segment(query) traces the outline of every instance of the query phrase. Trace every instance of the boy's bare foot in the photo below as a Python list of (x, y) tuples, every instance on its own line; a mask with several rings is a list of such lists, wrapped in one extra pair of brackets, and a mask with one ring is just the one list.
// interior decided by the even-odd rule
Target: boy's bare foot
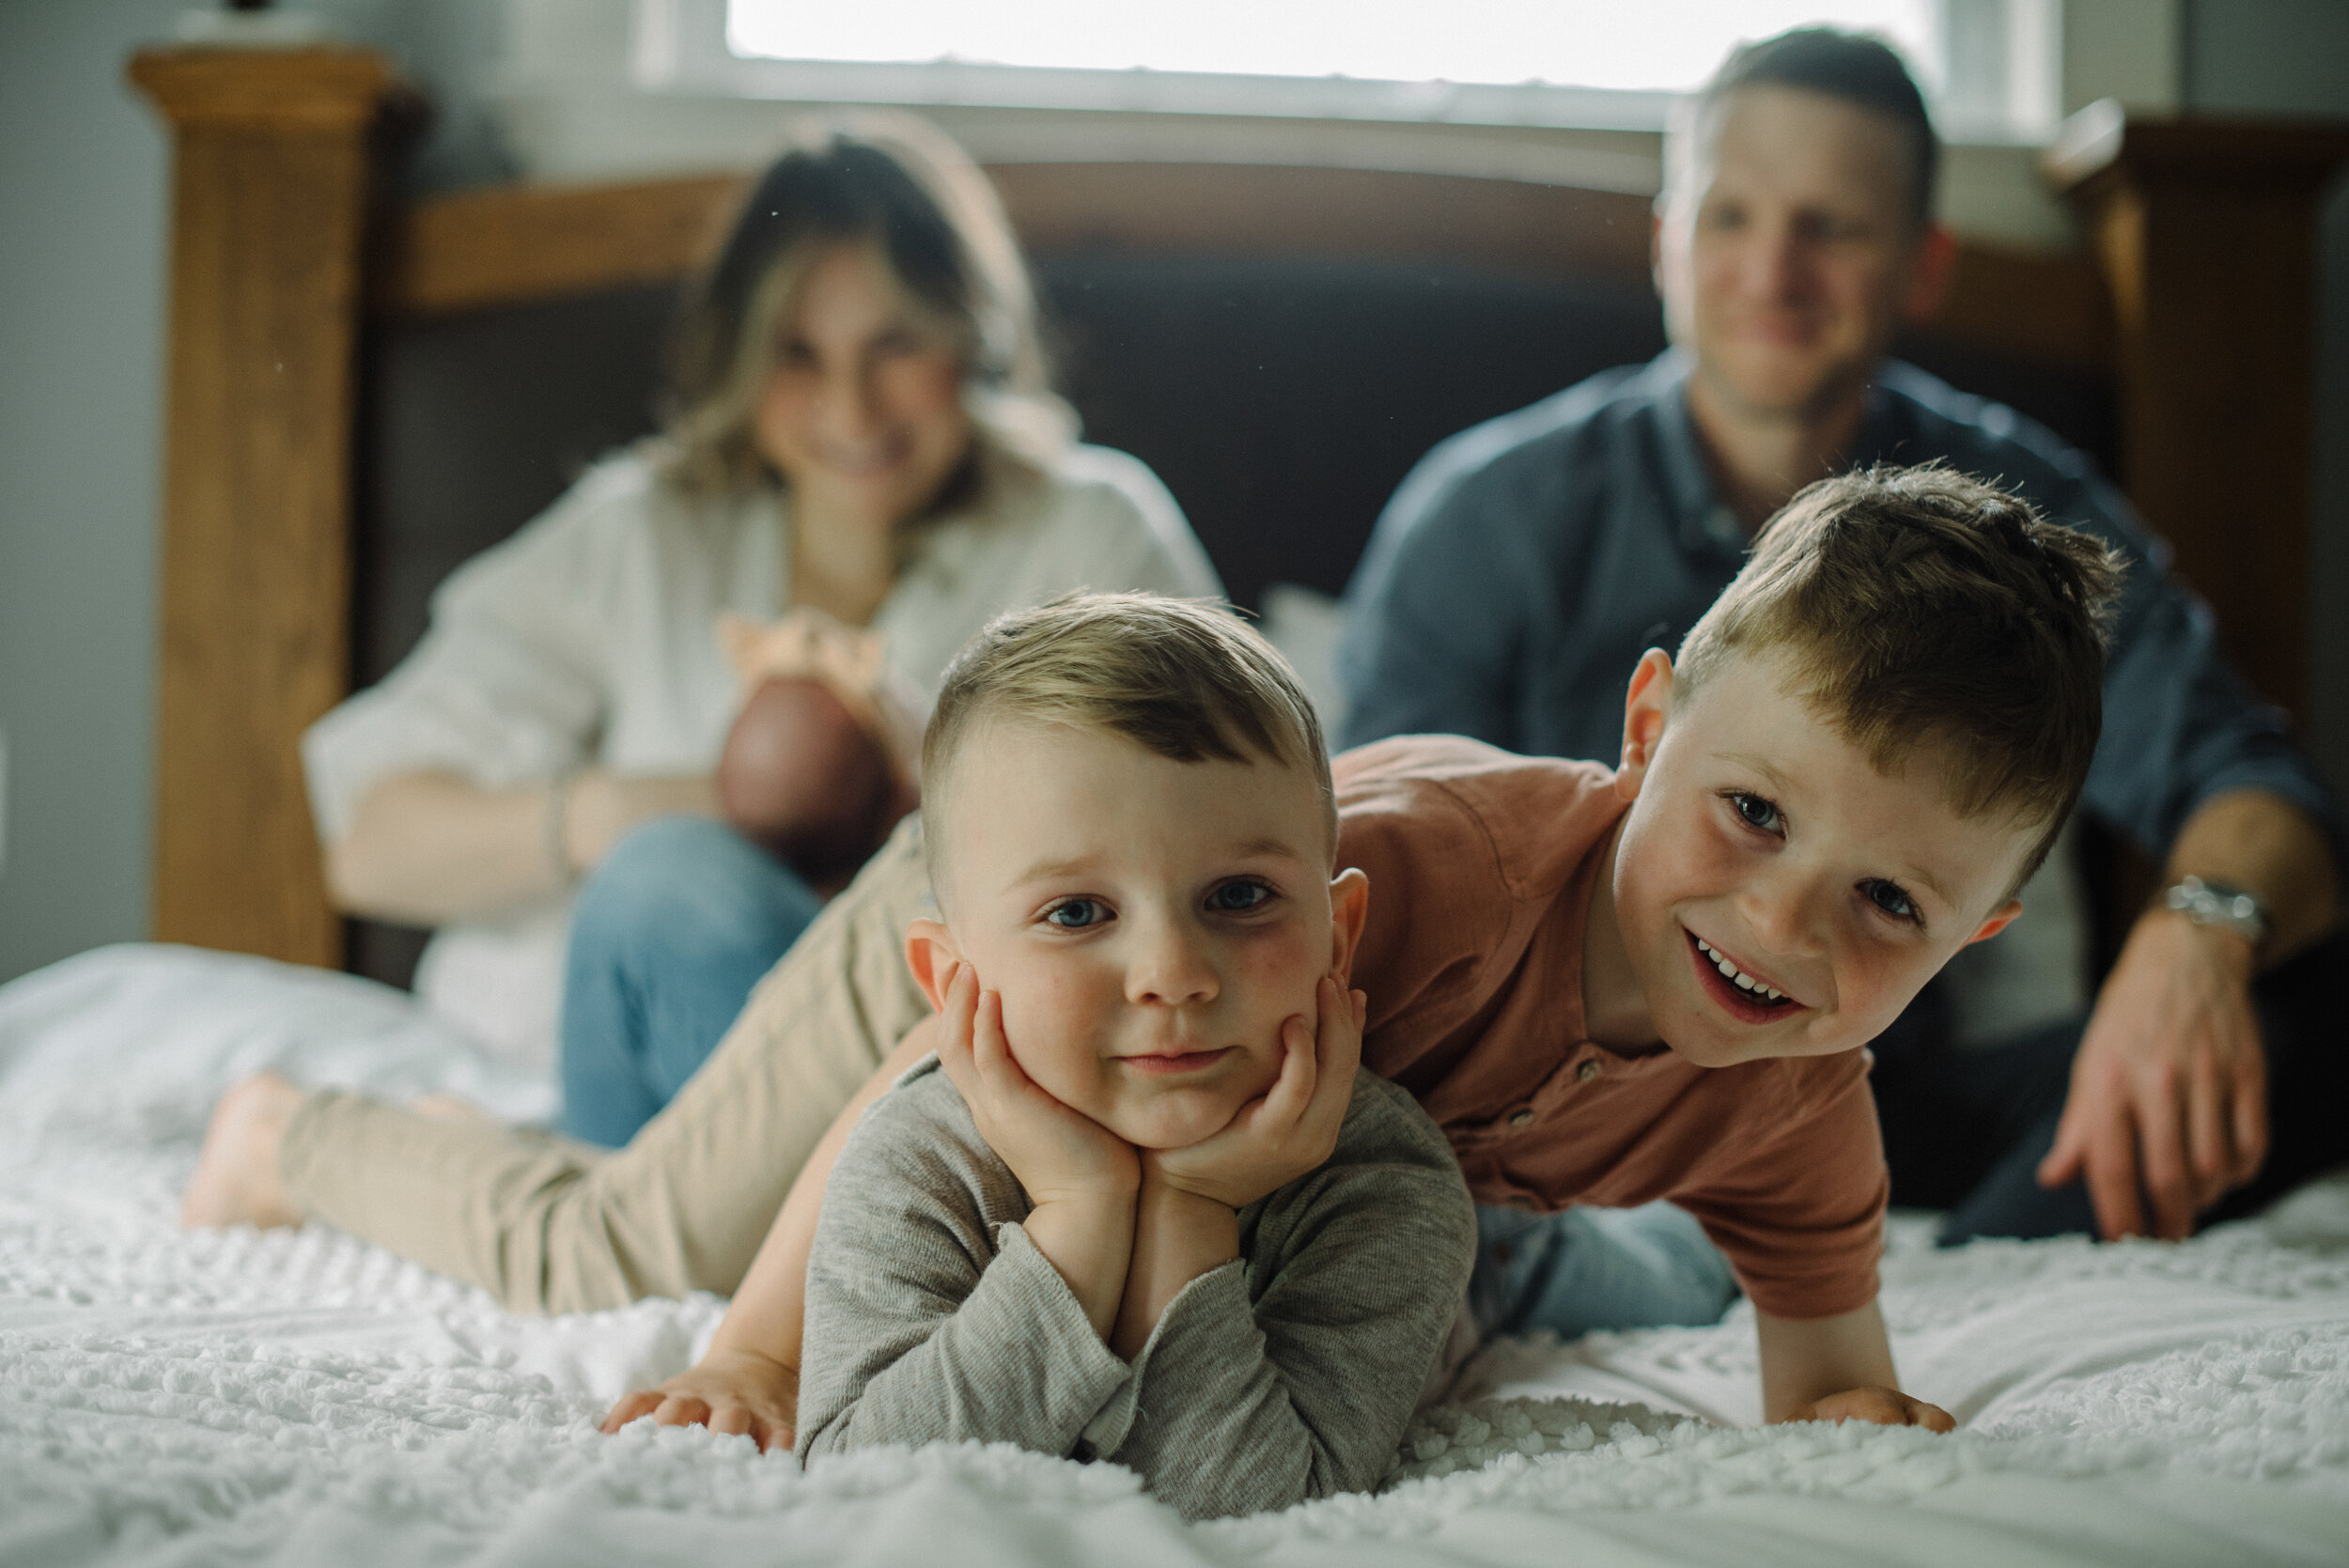
[(303, 1097), (303, 1091), (275, 1074), (261, 1073), (230, 1089), (216, 1105), (194, 1172), (183, 1196), (181, 1219), (185, 1227), (203, 1228), (249, 1224), (263, 1228), (301, 1225), (304, 1217), (287, 1194), (278, 1172), (278, 1154), (286, 1132)]

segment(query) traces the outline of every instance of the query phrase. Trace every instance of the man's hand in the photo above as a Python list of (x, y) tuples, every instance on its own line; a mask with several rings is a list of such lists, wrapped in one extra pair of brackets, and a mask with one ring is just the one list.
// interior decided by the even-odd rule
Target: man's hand
[(1130, 1206), (1141, 1179), (1135, 1148), (1034, 1083), (1014, 1056), (1003, 1032), (1000, 995), (982, 990), (974, 967), (961, 962), (947, 982), (936, 1041), (941, 1065), (960, 1093), (983, 1139), (1011, 1170), (1036, 1206), (1070, 1198), (1116, 1198)]
[(2251, 946), (2232, 931), (2196, 925), (2176, 912), (2157, 908), (2140, 919), (2103, 987), (2074, 1062), (2070, 1090), (2052, 1148), (2036, 1173), (2043, 1186), (2059, 1187), (2084, 1176), (2105, 1238), (2148, 1234), (2139, 1186), (2153, 1200), (2152, 1234), (2180, 1240), (2191, 1234), (2196, 1214), (2258, 1172), (2267, 1152), (2266, 1063), (2248, 988), (2254, 968)]
[(1283, 1058), (1279, 1077), (1265, 1094), (1241, 1108), (1224, 1128), (1193, 1145), (1143, 1155), (1153, 1178), (1173, 1189), (1209, 1199), (1236, 1210), (1317, 1169), (1330, 1158), (1349, 1104), (1360, 1060), (1367, 998), (1361, 991), (1346, 992), (1334, 977), (1323, 977), (1316, 989), (1316, 1019), (1311, 1027), (1301, 1016), (1287, 1018), (1283, 1025)]
[(614, 1406), (599, 1429), (608, 1436), (646, 1414), (664, 1426), (705, 1424), (717, 1433), (751, 1436), (762, 1451), (792, 1446), (800, 1378), (797, 1368), (755, 1350), (714, 1350), (701, 1363), (652, 1390), (632, 1391)]
[(1957, 1423), (1947, 1411), (1891, 1388), (1871, 1387), (1828, 1395), (1780, 1418), (1783, 1421), (1812, 1421), (1837, 1422), (1853, 1420), (1887, 1426), (1920, 1426), (1936, 1433), (1952, 1432)]

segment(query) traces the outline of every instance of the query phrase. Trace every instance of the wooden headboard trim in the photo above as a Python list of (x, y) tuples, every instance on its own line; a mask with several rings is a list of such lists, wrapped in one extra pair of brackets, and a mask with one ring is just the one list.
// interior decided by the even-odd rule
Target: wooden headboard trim
[(380, 310), (405, 317), (428, 317), (665, 280), (688, 272), (714, 250), (749, 181), (737, 174), (654, 181), (568, 187), (500, 187), (426, 199), (407, 209), (391, 224), (372, 285), (372, 303)]
[(342, 962), (343, 924), (328, 905), (298, 748), (303, 730), (348, 692), (350, 642), (352, 438), (362, 267), (374, 167), (372, 132), (405, 91), (381, 56), (354, 49), (251, 53), (191, 50), (141, 54), (129, 72), (173, 127), (175, 142), (162, 561), (151, 930), (157, 939), (234, 949), (329, 967)]
[(2308, 677), (2309, 563), (2314, 442), (2314, 357), (2318, 201), (2349, 155), (2349, 128), (2333, 121), (2132, 121), (2108, 103), (2082, 111), (2059, 137), (2047, 160), (2050, 176), (2075, 196), (2113, 293), (2122, 486), (2174, 549), (2177, 567), (2217, 609), (2221, 646), (2264, 696), (2290, 710), (2300, 707)]
[[(1538, 276), (1581, 275), (1643, 282), (1648, 275), (1649, 201), (1641, 196), (1518, 181), (1422, 174), (1248, 165), (1096, 163), (1000, 163), (988, 169), (1025, 243), (1039, 251), (1351, 256), (1473, 264)], [(698, 267), (716, 246), (748, 180), (738, 175), (595, 186), (500, 188), (430, 199), (411, 208), (393, 229), (376, 289), (377, 307), (399, 316), (425, 317), (673, 278)], [(2035, 362), (2092, 376), (2110, 373), (2112, 307), (2090, 258), (1965, 244), (1949, 303), (1926, 334), (1996, 357)]]

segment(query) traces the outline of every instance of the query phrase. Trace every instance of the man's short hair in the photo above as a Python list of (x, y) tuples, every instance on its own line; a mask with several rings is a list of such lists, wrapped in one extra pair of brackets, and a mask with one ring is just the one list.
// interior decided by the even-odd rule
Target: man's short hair
[(1967, 818), (2001, 814), (2019, 826), (2046, 827), (2015, 886), (2036, 870), (2079, 795), (2098, 740), (2107, 632), (2123, 569), (2119, 558), (2092, 535), (2043, 520), (2021, 498), (1938, 465), (1909, 468), (1882, 466), (1817, 482), (1798, 493), (1760, 533), (1748, 565), (1684, 639), (1674, 669), (1684, 693), (1696, 690), (1732, 656), (1779, 655), (1791, 663), (1793, 690), (1888, 773), (1922, 741), (1948, 743), (1954, 762), (1943, 784), (1951, 806)]
[(1900, 127), (1908, 143), (1913, 219), (1921, 227), (1932, 219), (1941, 147), (1921, 94), (1898, 54), (1880, 39), (1830, 27), (1813, 26), (1796, 29), (1737, 47), (1675, 117), (1672, 136), (1679, 144), (1667, 167), (1680, 170), (1706, 133), (1724, 97), (1743, 87), (1774, 86), (1810, 91), (1849, 102), (1889, 118)]
[[(1038, 608), (1000, 615), (966, 644), (949, 665), (923, 741), (922, 770), (926, 809), (950, 790), (954, 760), (979, 724), (1008, 720), (1112, 732), (1174, 762), (1275, 760), (1311, 776), (1321, 797), (1331, 851), (1336, 842), (1335, 797), (1323, 731), (1313, 705), (1282, 656), (1225, 606), (1210, 601), (1126, 593), (1068, 595)], [(936, 812), (926, 810), (926, 846), (937, 869)]]

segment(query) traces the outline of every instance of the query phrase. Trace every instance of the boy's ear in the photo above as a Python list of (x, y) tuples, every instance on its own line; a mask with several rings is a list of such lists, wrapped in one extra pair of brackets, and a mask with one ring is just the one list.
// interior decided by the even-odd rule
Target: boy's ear
[(906, 939), (906, 961), (916, 985), (927, 998), (934, 1011), (942, 1012), (943, 986), (962, 958), (948, 927), (937, 921), (922, 917), (910, 924)]
[(1346, 868), (1332, 879), (1330, 889), (1332, 919), (1332, 951), (1330, 971), (1344, 983), (1350, 981), (1351, 966), (1366, 920), (1369, 896), (1369, 882), (1365, 873), (1358, 868)]
[(2023, 903), (2017, 898), (2010, 899), (1992, 913), (1968, 939), (1968, 945), (1985, 940), (1998, 935), (2022, 912)]
[(1642, 656), (1633, 674), (1626, 695), (1621, 759), (1613, 786), (1626, 801), (1635, 800), (1668, 722), (1675, 679), (1671, 655), (1653, 647)]

